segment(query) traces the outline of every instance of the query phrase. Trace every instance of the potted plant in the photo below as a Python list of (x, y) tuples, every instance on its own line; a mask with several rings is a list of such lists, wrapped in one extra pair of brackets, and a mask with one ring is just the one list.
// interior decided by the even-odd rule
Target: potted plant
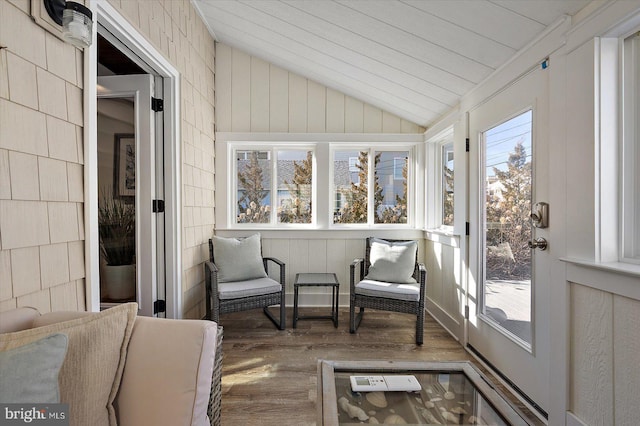
[(135, 297), (136, 280), (135, 271), (135, 207), (119, 199), (115, 199), (109, 194), (102, 193), (98, 205), (98, 222), (100, 242), (100, 251), (102, 256), (101, 269), (101, 286), (103, 297), (113, 300), (120, 300), (131, 299)]

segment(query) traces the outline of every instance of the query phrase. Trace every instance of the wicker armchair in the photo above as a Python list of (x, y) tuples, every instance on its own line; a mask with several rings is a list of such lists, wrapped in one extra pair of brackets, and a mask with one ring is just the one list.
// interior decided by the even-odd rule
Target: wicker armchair
[[(268, 275), (270, 262), (279, 267), (279, 283), (269, 278), (261, 278), (263, 282), (267, 280), (271, 283), (270, 289), (263, 293), (240, 297), (229, 297), (229, 295), (222, 295), (225, 285), (237, 285), (237, 283), (219, 283), (218, 278), (219, 269), (215, 263), (213, 242), (210, 238), (209, 245), (210, 261), (205, 262), (206, 308), (206, 319), (212, 320), (218, 323), (220, 314), (263, 308), (264, 313), (274, 324), (279, 330), (284, 330), (286, 324), (285, 309), (285, 263), (273, 257), (262, 257), (265, 270)], [(274, 305), (280, 305), (279, 320), (274, 316), (268, 307)], [(259, 279), (243, 282), (251, 286), (251, 281), (259, 282)], [(274, 287), (279, 289), (273, 292)]]
[[(416, 315), (416, 344), (421, 345), (423, 341), (426, 276), (426, 269), (423, 263), (417, 263), (417, 252), (413, 274), (416, 284), (398, 284), (386, 282), (382, 285), (376, 286), (377, 281), (365, 278), (369, 272), (371, 264), (370, 259), (372, 238), (367, 238), (365, 259), (355, 259), (350, 266), (350, 333), (354, 333), (360, 324), (365, 308), (407, 313)], [(384, 240), (390, 243), (398, 243), (406, 242), (410, 240)], [(358, 266), (360, 271), (359, 279), (356, 281), (356, 270)], [(356, 307), (359, 307), (359, 313), (355, 313)], [(411, 291), (403, 291), (407, 288)]]

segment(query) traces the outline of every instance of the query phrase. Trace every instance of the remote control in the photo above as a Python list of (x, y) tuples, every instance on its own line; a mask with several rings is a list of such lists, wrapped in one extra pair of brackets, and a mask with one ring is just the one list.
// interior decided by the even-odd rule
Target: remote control
[(388, 375), (386, 376), (350, 376), (351, 387), (354, 392), (390, 391), (420, 391), (422, 387), (414, 375)]

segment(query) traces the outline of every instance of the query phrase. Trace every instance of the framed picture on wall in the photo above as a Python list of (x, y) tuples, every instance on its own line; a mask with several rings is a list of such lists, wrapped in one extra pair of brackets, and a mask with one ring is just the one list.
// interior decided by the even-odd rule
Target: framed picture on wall
[(115, 134), (114, 151), (115, 149), (114, 162), (114, 196), (121, 198), (127, 198), (133, 201), (135, 194), (136, 167), (135, 134)]

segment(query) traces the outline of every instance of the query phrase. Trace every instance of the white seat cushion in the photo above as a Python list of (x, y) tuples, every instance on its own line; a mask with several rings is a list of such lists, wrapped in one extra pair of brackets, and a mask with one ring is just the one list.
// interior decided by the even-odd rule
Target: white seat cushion
[(374, 297), (381, 297), (399, 300), (410, 301), (418, 301), (420, 296), (420, 288), (419, 284), (397, 284), (366, 279), (356, 284), (354, 293)]
[(219, 298), (222, 300), (241, 298), (278, 292), (281, 291), (281, 285), (275, 280), (268, 278), (260, 278), (246, 281), (237, 281), (218, 284)]

